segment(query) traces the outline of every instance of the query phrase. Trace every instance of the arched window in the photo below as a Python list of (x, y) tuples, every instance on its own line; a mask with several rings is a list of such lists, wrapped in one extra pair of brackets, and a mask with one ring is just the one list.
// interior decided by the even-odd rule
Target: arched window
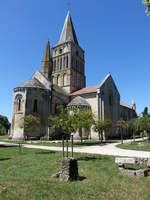
[(18, 111), (22, 110), (21, 109), (21, 99), (18, 99)]
[(33, 105), (33, 112), (37, 112), (37, 99), (35, 99)]
[(17, 94), (15, 98), (16, 111), (21, 111), (22, 109), (22, 98), (23, 98), (21, 94)]

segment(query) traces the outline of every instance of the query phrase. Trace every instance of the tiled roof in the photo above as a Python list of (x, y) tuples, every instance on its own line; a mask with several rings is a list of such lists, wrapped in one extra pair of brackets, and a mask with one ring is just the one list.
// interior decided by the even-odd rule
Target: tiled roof
[(39, 88), (46, 89), (43, 84), (42, 84), (36, 79), (35, 78), (31, 78), (31, 79), (20, 85), (19, 87), (30, 88)]
[(84, 94), (92, 93), (96, 93), (97, 91), (98, 86), (93, 86), (89, 87), (83, 88), (77, 91), (70, 94), (70, 96), (74, 96)]
[(68, 105), (68, 107), (73, 106), (86, 106), (90, 107), (90, 104), (86, 101), (87, 100), (82, 97), (78, 96), (74, 98)]
[(132, 109), (131, 106), (130, 106), (123, 102), (120, 102), (120, 104), (121, 106), (126, 107), (130, 109)]

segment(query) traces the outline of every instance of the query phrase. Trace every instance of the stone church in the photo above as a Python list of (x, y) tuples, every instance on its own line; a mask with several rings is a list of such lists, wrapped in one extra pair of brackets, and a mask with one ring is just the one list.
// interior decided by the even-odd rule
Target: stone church
[[(110, 73), (108, 73), (102, 82), (95, 86), (86, 87), (85, 65), (84, 50), (80, 46), (75, 31), (71, 17), (70, 12), (68, 12), (58, 43), (50, 49), (50, 43), (48, 40), (42, 62), (42, 71), (36, 71), (29, 80), (14, 89), (13, 102), (13, 110), (11, 130), (11, 134), (12, 138), (23, 138), (25, 134), (24, 129), (20, 127), (20, 123), (24, 116), (30, 114), (39, 114), (41, 122), (40, 137), (48, 136), (48, 129), (49, 125), (48, 120), (49, 115), (53, 114), (57, 114), (57, 105), (64, 105), (69, 107), (80, 106), (91, 109), (97, 119), (111, 119), (115, 125), (119, 119), (130, 120), (136, 116), (136, 105), (133, 100), (131, 107), (120, 101), (120, 94), (114, 81)], [(110, 137), (113, 138), (117, 134), (114, 128), (110, 133), (106, 133), (106, 137)], [(91, 129), (91, 138), (97, 138), (98, 134)]]

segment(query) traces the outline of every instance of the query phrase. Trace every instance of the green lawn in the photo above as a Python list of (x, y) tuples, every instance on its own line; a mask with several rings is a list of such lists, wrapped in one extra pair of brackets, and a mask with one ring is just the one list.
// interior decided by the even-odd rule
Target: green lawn
[(147, 141), (145, 139), (144, 141), (140, 141), (129, 143), (121, 144), (117, 145), (117, 147), (125, 149), (135, 150), (146, 151), (150, 151), (150, 146), (147, 145)]
[(76, 181), (71, 183), (61, 182), (57, 179), (51, 177), (52, 174), (59, 171), (61, 163), (61, 153), (51, 152), (39, 150), (23, 149), (21, 154), (18, 148), (0, 148), (0, 199), (25, 200), (29, 199), (42, 200), (51, 200), (55, 199), (62, 200), (88, 200), (86, 199), (95, 200), (128, 200), (139, 199), (150, 200), (150, 192), (149, 188), (150, 182), (150, 176), (144, 178), (136, 177), (128, 177), (121, 174), (114, 162), (114, 157), (92, 155), (82, 154), (75, 154), (75, 157), (78, 158), (79, 172), (80, 176), (83, 177), (83, 180)]
[[(62, 146), (62, 142), (61, 140), (53, 141), (42, 140), (30, 141), (26, 140), (28, 141), (22, 141), (23, 144), (32, 144), (37, 145), (52, 146), (56, 146), (60, 147)], [(104, 141), (101, 143), (100, 141), (92, 140), (85, 140), (87, 141), (83, 141), (82, 145), (80, 141), (74, 141), (74, 147), (89, 146), (101, 144), (105, 144), (109, 143), (116, 142), (115, 140), (110, 140)], [(8, 140), (8, 136), (0, 136), (0, 141), (2, 141), (12, 143), (17, 143), (20, 141), (16, 140), (17, 141), (9, 139)], [(70, 141), (68, 142), (69, 146), (71, 146), (71, 142)]]

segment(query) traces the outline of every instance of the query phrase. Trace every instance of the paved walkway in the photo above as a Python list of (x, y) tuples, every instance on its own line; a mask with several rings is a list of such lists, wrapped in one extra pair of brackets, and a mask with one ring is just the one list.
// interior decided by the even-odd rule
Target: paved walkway
[[(121, 149), (115, 146), (119, 144), (119, 142), (115, 142), (117, 143), (106, 144), (96, 145), (91, 146), (77, 147), (74, 148), (74, 152), (79, 153), (97, 154), (103, 155), (120, 156), (125, 157), (123, 156), (130, 157), (137, 157), (150, 158), (150, 152), (142, 151), (129, 150)], [(61, 147), (57, 147), (37, 145), (24, 144), (23, 147), (27, 148), (38, 149), (54, 151), (62, 151), (62, 149)], [(10, 145), (10, 143), (4, 142), (0, 142), (0, 144), (5, 145)], [(131, 142), (131, 140), (126, 140), (125, 143)], [(16, 146), (16, 144), (11, 144), (12, 146)], [(69, 151), (71, 151), (71, 148), (69, 148)], [(138, 139), (136, 141), (140, 140), (142, 139)]]

